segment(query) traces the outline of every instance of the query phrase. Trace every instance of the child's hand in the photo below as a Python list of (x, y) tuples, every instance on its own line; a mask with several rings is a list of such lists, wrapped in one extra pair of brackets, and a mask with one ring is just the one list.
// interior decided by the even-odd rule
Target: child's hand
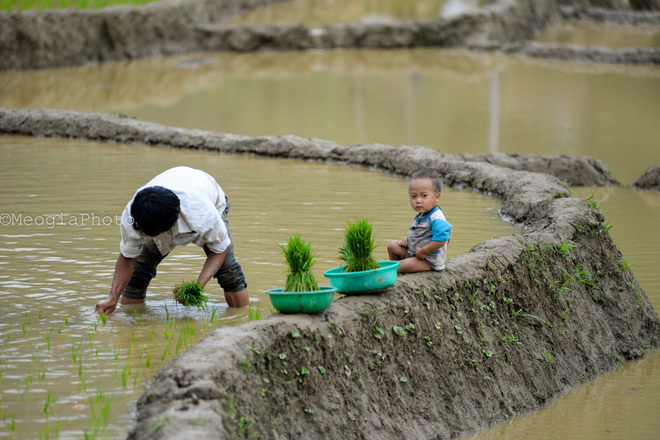
[(415, 251), (415, 255), (417, 259), (422, 260), (424, 260), (426, 255), (426, 253), (424, 252), (422, 247), (418, 247)]
[(407, 248), (408, 244), (408, 237), (406, 236), (401, 240), (399, 241), (399, 245), (402, 247)]

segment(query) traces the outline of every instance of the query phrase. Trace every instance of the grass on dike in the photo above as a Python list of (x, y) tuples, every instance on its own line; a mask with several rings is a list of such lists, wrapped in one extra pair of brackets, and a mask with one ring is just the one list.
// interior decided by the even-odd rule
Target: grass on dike
[(72, 8), (79, 9), (100, 9), (105, 7), (125, 4), (142, 5), (153, 2), (158, 0), (0, 0), (0, 11), (13, 11), (36, 10)]

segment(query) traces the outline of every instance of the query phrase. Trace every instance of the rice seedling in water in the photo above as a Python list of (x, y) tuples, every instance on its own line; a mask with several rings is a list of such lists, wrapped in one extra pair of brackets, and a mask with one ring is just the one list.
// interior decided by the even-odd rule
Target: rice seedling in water
[(48, 416), (51, 411), (52, 407), (53, 404), (57, 401), (51, 397), (51, 393), (52, 392), (48, 391), (43, 411), (46, 417), (48, 420)]
[(181, 332), (180, 330), (179, 336), (177, 342), (175, 353), (176, 354), (178, 355), (180, 349), (183, 347), (185, 348), (185, 335), (183, 329)]
[(76, 347), (76, 342), (74, 338), (72, 338), (72, 342), (71, 357), (73, 363), (76, 363), (76, 359), (77, 359), (80, 348), (82, 344), (82, 341), (77, 344), (77, 346)]
[(48, 334), (45, 338), (45, 339), (47, 343), (47, 349), (49, 353), (51, 349), (50, 342), (50, 337), (52, 332), (54, 328), (54, 325), (53, 325), (50, 330)]
[(130, 369), (129, 364), (127, 361), (122, 372), (122, 377), (121, 381), (122, 383), (122, 387), (125, 391), (126, 387), (127, 381), (127, 376), (131, 375), (130, 374)]
[(190, 321), (190, 319), (191, 318), (187, 317), (186, 327), (182, 330), (188, 331), (186, 332), (192, 337), (194, 336), (195, 330), (195, 323), (194, 321)]
[(88, 337), (90, 349), (91, 352), (93, 349), (93, 344), (95, 336), (95, 332), (91, 330), (89, 331), (88, 332)]
[(166, 358), (168, 354), (171, 354), (171, 340), (168, 340), (168, 342), (164, 348), (163, 352), (161, 355), (161, 361), (162, 361)]
[(344, 244), (339, 248), (340, 260), (345, 262), (346, 272), (355, 272), (375, 269), (380, 267), (373, 256), (373, 251), (375, 247), (374, 240), (372, 236), (373, 229), (371, 223), (366, 219), (357, 219), (354, 223), (348, 221), (345, 227)]
[(307, 242), (301, 238), (298, 234), (290, 237), (287, 246), (280, 246), (288, 266), (286, 273), (287, 277), (284, 291), (292, 292), (313, 291), (320, 290), (317, 282), (311, 270), (316, 261), (317, 256), (312, 253), (311, 246), (311, 242)]
[(153, 339), (156, 327), (156, 324), (154, 323), (149, 339), (147, 343), (148, 344), (150, 344)]
[(110, 410), (112, 399), (106, 399), (104, 389), (99, 389), (96, 394), (96, 398), (89, 397), (89, 405), (92, 424), (92, 428), (91, 431), (84, 430), (84, 435), (85, 439), (92, 439), (97, 438), (100, 434), (104, 432), (109, 422)]
[(187, 307), (195, 306), (199, 309), (205, 309), (209, 298), (203, 294), (203, 288), (198, 282), (192, 281), (194, 282), (183, 282), (173, 288), (174, 300)]
[(30, 329), (29, 324), (30, 326), (30, 321), (27, 317), (27, 310), (24, 315), (24, 320), (22, 329), (23, 333), (23, 334), (27, 334), (27, 333)]
[(248, 306), (248, 322), (258, 320), (262, 319), (261, 318), (261, 312), (259, 304), (257, 304), (253, 307), (251, 302)]

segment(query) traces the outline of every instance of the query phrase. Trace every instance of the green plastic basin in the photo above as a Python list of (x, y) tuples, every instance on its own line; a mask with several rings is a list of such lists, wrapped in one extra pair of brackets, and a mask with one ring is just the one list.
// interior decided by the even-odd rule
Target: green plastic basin
[(308, 314), (321, 312), (330, 306), (333, 301), (336, 288), (328, 286), (322, 286), (319, 291), (291, 292), (285, 292), (282, 288), (267, 290), (266, 292), (269, 296), (272, 304), (280, 313), (306, 313)]
[(331, 269), (324, 272), (324, 274), (329, 280), (331, 285), (337, 289), (337, 292), (346, 295), (364, 294), (377, 292), (385, 289), (391, 286), (395, 283), (397, 276), (397, 269), (401, 264), (397, 261), (378, 261), (381, 267), (373, 270), (353, 272), (345, 272), (345, 267), (340, 267)]

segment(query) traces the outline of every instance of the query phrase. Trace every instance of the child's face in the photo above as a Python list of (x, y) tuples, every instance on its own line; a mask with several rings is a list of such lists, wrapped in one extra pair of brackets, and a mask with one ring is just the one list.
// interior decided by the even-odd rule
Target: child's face
[(410, 182), (409, 191), (411, 207), (418, 213), (424, 214), (432, 210), (436, 205), (440, 197), (441, 193), (435, 191), (432, 181), (427, 178), (422, 178), (420, 179), (416, 179)]

